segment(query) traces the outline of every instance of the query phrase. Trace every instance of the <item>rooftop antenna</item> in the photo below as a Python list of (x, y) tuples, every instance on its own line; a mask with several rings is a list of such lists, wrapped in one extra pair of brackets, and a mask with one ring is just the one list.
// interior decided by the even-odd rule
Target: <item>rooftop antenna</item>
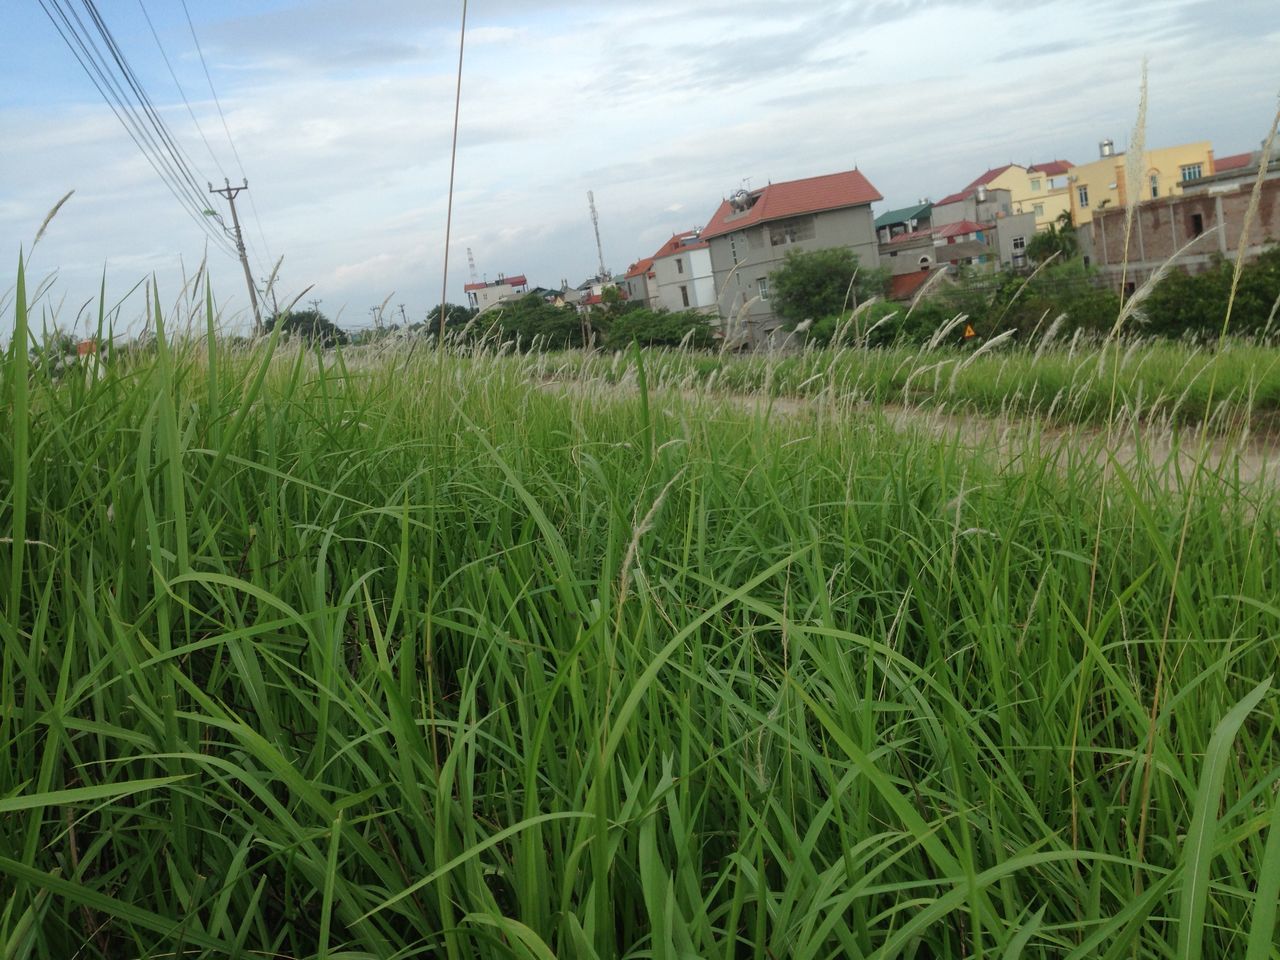
[(600, 237), (598, 212), (595, 203), (593, 191), (589, 190), (587, 194), (589, 203), (590, 212), (594, 230), (599, 260), (599, 272), (598, 276), (602, 279), (606, 279), (609, 275), (604, 260), (602, 243)]
[(472, 249), (468, 245), (467, 251), (470, 279), (473, 284), (478, 282), (478, 274), (475, 260)]

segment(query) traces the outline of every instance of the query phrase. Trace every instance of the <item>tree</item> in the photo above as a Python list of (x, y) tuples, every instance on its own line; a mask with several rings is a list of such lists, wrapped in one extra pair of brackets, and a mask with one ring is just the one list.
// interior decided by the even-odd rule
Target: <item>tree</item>
[(542, 349), (564, 349), (583, 346), (583, 318), (571, 307), (557, 307), (547, 303), (537, 293), (532, 293), (480, 315), (476, 325), (476, 332), (480, 334), (497, 329), (505, 340), (518, 340), (521, 349), (530, 349), (536, 346)]
[(1035, 263), (1042, 263), (1056, 254), (1061, 262), (1072, 259), (1079, 255), (1079, 239), (1069, 211), (1064, 211), (1055, 223), (1051, 223), (1047, 229), (1036, 234), (1027, 244), (1026, 253), (1029, 260)]
[(296, 336), (314, 344), (330, 347), (349, 343), (349, 337), (343, 330), (325, 316), (317, 309), (310, 309), (290, 311), (282, 317), (278, 316), (269, 318), (266, 325), (267, 332), (272, 332), (278, 324), (286, 336)]
[[(444, 314), (446, 331), (463, 328), (477, 315), (477, 311), (469, 307), (452, 303), (446, 303)], [(438, 334), (440, 327), (441, 306), (437, 303), (427, 315), (425, 323), (426, 333), (431, 334)]]
[(793, 251), (788, 253), (782, 266), (769, 276), (774, 312), (793, 323), (809, 319), (816, 320), (839, 314), (849, 301), (851, 305), (873, 296), (883, 295), (888, 285), (888, 270), (860, 268), (858, 256), (846, 246), (805, 252)]

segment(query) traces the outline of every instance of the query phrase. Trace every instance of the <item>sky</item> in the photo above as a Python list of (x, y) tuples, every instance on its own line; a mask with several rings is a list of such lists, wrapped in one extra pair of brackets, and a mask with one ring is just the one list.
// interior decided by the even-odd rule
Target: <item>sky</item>
[[(1280, 29), (1274, 0), (871, 0), (816, 2), (793, 0), (472, 0), (468, 11), (447, 286), (442, 283), (462, 0), (187, 0), (190, 25), (179, 0), (97, 0), (97, 8), (199, 181), (249, 181), (238, 201), (254, 276), (266, 277), (279, 257), (280, 300), (302, 294), (348, 329), (369, 326), (376, 304), (392, 319), (421, 320), (442, 295), (462, 303), (470, 248), (481, 278), (524, 273), (535, 286), (576, 285), (599, 267), (586, 192), (596, 195), (605, 265), (617, 274), (658, 248), (672, 233), (705, 225), (723, 197), (739, 188), (859, 168), (885, 197), (876, 212), (958, 190), (991, 166), (1062, 158), (1088, 163), (1105, 137), (1123, 148), (1135, 123), (1142, 58), (1149, 59), (1148, 146), (1210, 140), (1218, 156), (1257, 148), (1276, 110)], [(28, 286), (45, 282), (44, 319), (69, 330), (103, 281), (126, 326), (145, 313), (144, 280), (154, 279), (162, 302), (177, 297), (206, 254), (207, 233), (174, 199), (89, 81), (37, 0), (6, 1), (0, 78), (0, 303), (13, 284), (20, 251), (29, 253)], [(232, 254), (213, 246), (206, 255), (225, 324), (248, 328), (248, 296), (242, 270)], [(75, 189), (33, 251), (32, 240), (52, 205)], [(12, 328), (11, 307), (0, 318), (0, 333)], [(208, 198), (228, 221), (225, 200)]]

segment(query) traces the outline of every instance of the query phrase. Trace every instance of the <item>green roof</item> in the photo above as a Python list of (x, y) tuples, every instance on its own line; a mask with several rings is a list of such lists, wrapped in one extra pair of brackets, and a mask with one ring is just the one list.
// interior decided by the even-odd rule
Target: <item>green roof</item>
[(891, 224), (905, 222), (912, 219), (918, 219), (931, 213), (932, 203), (927, 202), (898, 209), (888, 211), (876, 218), (875, 225), (877, 229)]

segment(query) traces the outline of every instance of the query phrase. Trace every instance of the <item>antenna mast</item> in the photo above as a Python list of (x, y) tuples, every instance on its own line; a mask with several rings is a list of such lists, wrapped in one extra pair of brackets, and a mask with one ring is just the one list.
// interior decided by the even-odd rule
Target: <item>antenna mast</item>
[(600, 236), (598, 212), (595, 203), (593, 191), (589, 190), (587, 194), (597, 247), (599, 259), (599, 278), (604, 279), (608, 278), (609, 274), (605, 264), (602, 244)]
[(469, 267), (470, 279), (473, 284), (479, 282), (476, 264), (472, 249), (468, 245), (467, 250), (467, 255)]

